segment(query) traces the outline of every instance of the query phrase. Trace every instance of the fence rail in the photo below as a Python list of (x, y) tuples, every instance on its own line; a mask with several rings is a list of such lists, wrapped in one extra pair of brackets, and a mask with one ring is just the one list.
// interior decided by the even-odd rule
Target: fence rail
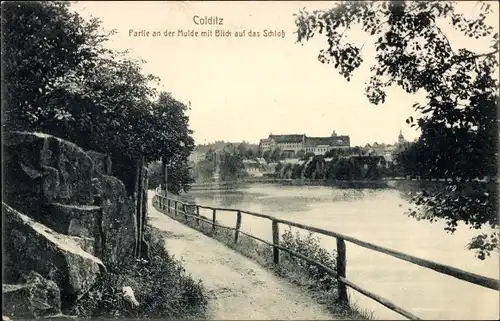
[[(454, 277), (482, 287), (500, 291), (500, 281), (495, 279), (479, 275), (446, 265), (417, 257), (370, 243), (349, 236), (315, 227), (273, 217), (268, 215), (232, 208), (220, 208), (188, 203), (166, 197), (160, 190), (156, 190), (157, 203), (160, 209), (170, 214), (173, 210), (174, 217), (183, 214), (186, 220), (190, 217), (194, 218), (198, 224), (200, 220), (211, 225), (213, 231), (218, 227), (235, 231), (234, 242), (238, 243), (239, 235), (242, 234), (268, 245), (273, 248), (273, 264), (280, 264), (280, 250), (317, 266), (337, 279), (339, 300), (343, 303), (348, 303), (347, 286), (376, 301), (388, 308), (412, 320), (419, 320), (419, 318), (388, 300), (361, 287), (346, 278), (346, 241), (350, 243), (412, 263), (412, 264), (431, 269), (439, 273)], [(337, 253), (336, 270), (304, 255), (279, 245), (279, 224), (291, 226), (327, 236), (334, 237), (337, 241)], [(241, 231), (241, 222), (242, 214), (271, 220), (272, 232), (272, 243)], [(236, 213), (236, 226), (232, 227), (216, 224), (217, 211), (232, 212)], [(200, 216), (200, 209), (212, 210), (212, 220)], [(195, 208), (195, 214), (189, 214), (187, 208)], [(178, 210), (180, 205), (183, 210)]]

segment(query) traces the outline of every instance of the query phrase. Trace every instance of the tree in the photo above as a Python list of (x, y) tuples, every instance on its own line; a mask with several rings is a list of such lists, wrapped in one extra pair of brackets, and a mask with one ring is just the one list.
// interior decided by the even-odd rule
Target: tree
[(282, 150), (279, 148), (274, 148), (270, 153), (269, 157), (270, 161), (278, 161), (284, 159), (284, 155)]
[(232, 154), (224, 151), (221, 155), (220, 166), (219, 164), (220, 170), (220, 176), (221, 180), (226, 181), (231, 181), (236, 180), (244, 176), (245, 172), (244, 167), (241, 156)]
[(294, 179), (301, 179), (302, 173), (304, 169), (304, 166), (299, 164), (294, 164), (292, 168), (291, 178)]
[(125, 53), (104, 48), (107, 39), (116, 32), (101, 31), (101, 22), (95, 18), (87, 22), (77, 14), (70, 11), (68, 2), (7, 2), (2, 4), (2, 34), (4, 41), (2, 51), (5, 91), (3, 91), (2, 107), (4, 111), (3, 130), (40, 131), (69, 140), (84, 148), (110, 154), (116, 162), (112, 172), (130, 186), (130, 171), (147, 163), (167, 156), (179, 173), (172, 173), (182, 188), (188, 187), (189, 180), (185, 173), (187, 157), (192, 149), (193, 143), (185, 114), (186, 107), (164, 92), (158, 96), (152, 85), (160, 79), (142, 72), (143, 61), (127, 57)]
[[(346, 40), (344, 36), (345, 31), (358, 23), (368, 35), (375, 37), (376, 63), (371, 69), (372, 74), (365, 92), (369, 100), (373, 104), (383, 103), (386, 97), (385, 88), (395, 85), (412, 94), (422, 89), (427, 95), (427, 103), (413, 105), (423, 115), (416, 122), (411, 116), (407, 120), (408, 125), (420, 128), (422, 133), (417, 143), (420, 147), (415, 159), (418, 170), (432, 175), (451, 179), (445, 192), (435, 193), (424, 190), (412, 200), (422, 211), (412, 211), (409, 215), (430, 220), (443, 219), (447, 224), (447, 231), (454, 232), (459, 221), (479, 230), (484, 224), (496, 229), (498, 224), (497, 207), (498, 203), (497, 180), (498, 149), (496, 144), (498, 137), (497, 121), (498, 84), (493, 75), (497, 72), (499, 44), (498, 35), (485, 21), (491, 10), (489, 3), (478, 3), (475, 18), (469, 19), (457, 11), (452, 1), (405, 1), (346, 2), (342, 1), (330, 10), (310, 12), (302, 11), (297, 16), (298, 42), (304, 42), (318, 34), (326, 35), (328, 39), (327, 50), (321, 50), (318, 59), (324, 63), (332, 63), (349, 82), (353, 71), (362, 64), (362, 47)], [(455, 50), (440, 26), (441, 21), (469, 37), (491, 41), (491, 50), (487, 52), (474, 52), (465, 48)], [(468, 248), (477, 250), (478, 257), (482, 259), (499, 246), (497, 233), (487, 235), (483, 233), (472, 240)], [(482, 184), (475, 181), (486, 176), (491, 183)], [(431, 211), (433, 215), (421, 214)]]
[(194, 173), (193, 175), (194, 179), (203, 182), (210, 181), (213, 179), (215, 171), (215, 165), (213, 161), (206, 159), (197, 163), (194, 167)]
[(271, 153), (271, 151), (269, 150), (267, 150), (262, 153), (262, 157), (268, 162), (271, 162), (271, 157), (270, 159)]
[(207, 152), (206, 151), (205, 158), (206, 160), (214, 162), (215, 158), (215, 150), (211, 147), (210, 146)]
[(254, 158), (254, 154), (252, 150), (253, 149), (247, 149), (244, 153), (243, 157), (246, 159), (252, 159)]
[(64, 2), (4, 2), (2, 6), (2, 37), (3, 41), (2, 52), (4, 84), (3, 98), (4, 115), (3, 130), (23, 130), (27, 128), (37, 129), (45, 120), (56, 119), (62, 120), (68, 117), (66, 112), (52, 102), (57, 96), (57, 89), (52, 88), (58, 85), (58, 80), (77, 69), (83, 67), (92, 68), (97, 57), (107, 51), (100, 46), (106, 39), (106, 35), (100, 35), (97, 31), (99, 24), (97, 20), (87, 22), (68, 10), (69, 4)]
[(158, 159), (161, 158), (165, 166), (169, 167), (168, 174), (172, 176), (168, 181), (169, 186), (174, 192), (187, 191), (193, 181), (192, 177), (189, 173), (188, 159), (190, 154), (194, 148), (194, 140), (192, 137), (192, 132), (189, 127), (189, 117), (185, 114), (189, 107), (178, 101), (169, 93), (161, 92), (157, 100), (153, 103), (152, 116), (154, 127), (154, 145), (149, 145), (151, 149), (148, 152), (149, 157)]
[(306, 160), (310, 159), (311, 157), (315, 157), (315, 154), (312, 152), (307, 152), (304, 157)]
[(332, 149), (328, 151), (324, 154), (325, 158), (337, 157), (339, 156), (339, 150), (337, 149)]
[(296, 158), (303, 159), (305, 155), (305, 151), (302, 149), (298, 151), (297, 151), (295, 155)]

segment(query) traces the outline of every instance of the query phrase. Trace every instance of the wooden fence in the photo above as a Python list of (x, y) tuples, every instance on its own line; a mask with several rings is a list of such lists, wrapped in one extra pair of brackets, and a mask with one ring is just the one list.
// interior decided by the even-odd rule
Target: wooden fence
[[(339, 300), (343, 303), (348, 304), (347, 286), (376, 301), (388, 308), (412, 320), (421, 320), (418, 317), (398, 306), (386, 299), (363, 288), (347, 279), (346, 274), (347, 263), (346, 258), (346, 241), (359, 246), (403, 260), (419, 266), (423, 267), (487, 288), (500, 291), (500, 281), (495, 279), (479, 275), (456, 268), (389, 249), (338, 233), (258, 213), (230, 208), (218, 208), (188, 203), (166, 197), (161, 191), (156, 190), (156, 199), (159, 209), (175, 216), (184, 215), (186, 220), (190, 217), (195, 218), (197, 225), (201, 220), (211, 225), (213, 230), (219, 227), (234, 231), (234, 242), (238, 243), (239, 235), (242, 234), (273, 247), (273, 260), (275, 264), (280, 264), (280, 251), (284, 251), (294, 256), (316, 265), (337, 279)], [(308, 257), (280, 245), (279, 224), (282, 224), (336, 238), (337, 247), (336, 270)], [(241, 224), (242, 214), (271, 220), (272, 232), (272, 243), (241, 231)], [(232, 212), (236, 213), (236, 224), (235, 228), (216, 224), (217, 211)], [(212, 221), (200, 216), (200, 209), (212, 210)], [(188, 213), (188, 208), (195, 208), (194, 214)]]

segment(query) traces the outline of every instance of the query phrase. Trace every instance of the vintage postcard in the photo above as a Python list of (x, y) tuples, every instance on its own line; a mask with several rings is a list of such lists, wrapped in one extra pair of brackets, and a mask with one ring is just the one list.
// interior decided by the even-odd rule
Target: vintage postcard
[(499, 3), (494, 1), (2, 1), (2, 115), (3, 321), (42, 318), (148, 320), (401, 320), (405, 319), (452, 320), (496, 320), (500, 318), (498, 175)]

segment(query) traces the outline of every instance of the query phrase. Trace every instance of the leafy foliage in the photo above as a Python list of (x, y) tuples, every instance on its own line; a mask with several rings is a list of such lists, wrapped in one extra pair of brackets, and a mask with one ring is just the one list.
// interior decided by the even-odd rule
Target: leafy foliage
[(210, 181), (214, 179), (213, 178), (215, 173), (215, 167), (214, 162), (206, 159), (204, 159), (195, 164), (193, 170), (193, 177), (199, 181), (204, 182)]
[(165, 158), (176, 168), (180, 186), (184, 186), (188, 180), (183, 165), (194, 145), (185, 112), (187, 107), (166, 93), (160, 93), (155, 101), (157, 93), (153, 86), (160, 80), (152, 75), (143, 73), (142, 68), (143, 61), (129, 58), (126, 52), (118, 52), (104, 48), (107, 39), (116, 31), (107, 32), (101, 31), (101, 22), (96, 19), (86, 21), (70, 10), (68, 2), (7, 2), (3, 4), (2, 34), (4, 41), (2, 51), (5, 91), (3, 102), (4, 115), (3, 130), (41, 131), (69, 140), (84, 148), (108, 153), (115, 159), (126, 159), (135, 160), (145, 156), (146, 162)]
[(221, 180), (225, 181), (229, 181), (236, 180), (244, 176), (245, 176), (246, 172), (244, 170), (244, 166), (242, 161), (242, 157), (239, 155), (235, 155), (228, 152), (224, 152), (220, 154), (220, 162), (219, 166), (220, 170), (220, 176)]
[(335, 157), (327, 162), (324, 157), (319, 155), (313, 157), (310, 162), (302, 164), (285, 164), (279, 163), (275, 170), (279, 177), (283, 178), (300, 179), (302, 178), (316, 180), (378, 180), (384, 177), (389, 177), (396, 173), (391, 169), (386, 167), (386, 163), (384, 157), (374, 156), (354, 156), (347, 158)]
[[(335, 270), (336, 264), (336, 255), (335, 250), (331, 253), (320, 246), (319, 238), (315, 237), (313, 233), (310, 233), (305, 237), (298, 232), (294, 235), (290, 229), (284, 232), (282, 236), (282, 243), (280, 245), (319, 262), (326, 266), (330, 267)], [(337, 281), (334, 277), (316, 265), (291, 255), (285, 252), (282, 253), (283, 259), (300, 268), (312, 279), (316, 281), (321, 285), (323, 289), (330, 290), (336, 289)]]
[[(343, 33), (357, 23), (368, 36), (375, 38), (376, 64), (371, 67), (372, 75), (366, 88), (366, 95), (373, 104), (384, 103), (386, 96), (385, 89), (391, 86), (398, 86), (410, 94), (423, 90), (427, 95), (427, 103), (412, 106), (423, 115), (417, 121), (410, 117), (406, 120), (410, 126), (420, 128), (422, 133), (414, 148), (401, 157), (415, 160), (409, 170), (423, 176), (450, 179), (448, 189), (454, 191), (435, 194), (431, 197), (425, 190), (414, 198), (415, 203), (432, 211), (433, 216), (423, 215), (427, 219), (440, 218), (446, 221), (451, 232), (459, 220), (477, 229), (486, 224), (494, 228), (498, 225), (497, 200), (498, 131), (497, 127), (498, 81), (494, 78), (498, 65), (499, 39), (493, 27), (486, 24), (486, 18), (492, 11), (489, 3), (483, 2), (478, 3), (475, 17), (470, 19), (457, 11), (452, 1), (379, 1), (361, 2), (342, 1), (329, 10), (309, 12), (303, 11), (297, 16), (298, 42), (305, 42), (319, 33), (328, 37), (328, 47), (320, 52), (318, 59), (324, 63), (331, 63), (349, 81), (354, 70), (360, 66), (363, 60), (361, 55), (364, 44), (360, 46), (347, 40)], [(455, 50), (440, 26), (442, 21), (467, 37), (491, 41), (491, 51), (477, 53), (465, 48)], [(472, 240), (469, 248), (479, 250), (478, 255), (480, 259), (492, 248), (498, 248), (498, 237), (491, 236), (490, 242), (484, 242), (484, 238)], [(474, 180), (488, 177), (491, 184), (480, 184)], [(411, 211), (410, 215), (419, 215)]]
[[(80, 316), (95, 318), (102, 317), (148, 318), (160, 317), (164, 319), (172, 319), (185, 318), (187, 313), (198, 316), (204, 313), (207, 303), (202, 284), (192, 279), (186, 272), (181, 263), (168, 254), (164, 248), (158, 230), (147, 230), (147, 236), (151, 244), (151, 261), (138, 260), (133, 262), (126, 262), (121, 265), (109, 266), (109, 270), (97, 284), (76, 303), (72, 312)], [(132, 307), (123, 297), (121, 290), (123, 286), (130, 286), (134, 291), (135, 296), (140, 305), (136, 308)]]

